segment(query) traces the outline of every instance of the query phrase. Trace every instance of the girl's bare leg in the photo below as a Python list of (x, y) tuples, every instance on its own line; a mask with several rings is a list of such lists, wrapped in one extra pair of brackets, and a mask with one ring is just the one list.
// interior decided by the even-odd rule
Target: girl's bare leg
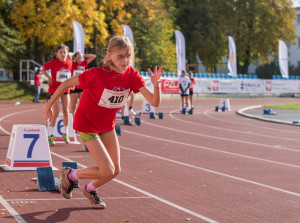
[(97, 188), (111, 180), (119, 174), (121, 170), (120, 165), (120, 152), (118, 139), (116, 134), (114, 130), (101, 134), (100, 138), (91, 141), (85, 142), (86, 145), (90, 153), (96, 162), (98, 166), (94, 167), (87, 168), (77, 171), (77, 175), (79, 179), (94, 179), (92, 185)]
[(53, 108), (52, 120), (51, 118), (50, 126), (53, 127), (55, 126), (56, 120), (58, 116), (59, 112), (59, 100), (57, 100), (53, 105), (52, 109)]
[(69, 98), (69, 94), (63, 94), (61, 97), (62, 108), (63, 112), (63, 124), (64, 126), (68, 126), (69, 120), (69, 103), (70, 99)]
[(79, 94), (77, 93), (74, 93), (70, 94), (70, 113), (72, 113), (74, 119), (74, 115), (75, 113), (76, 107), (79, 96)]

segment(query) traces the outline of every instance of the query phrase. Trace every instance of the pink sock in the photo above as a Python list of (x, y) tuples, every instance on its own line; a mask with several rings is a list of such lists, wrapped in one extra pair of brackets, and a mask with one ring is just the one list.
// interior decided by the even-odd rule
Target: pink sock
[(89, 194), (91, 191), (95, 191), (98, 189), (94, 186), (93, 185), (91, 181), (90, 183), (86, 185), (86, 190)]
[(79, 179), (77, 176), (77, 170), (72, 169), (68, 175), (69, 180), (73, 181), (73, 182), (77, 183)]

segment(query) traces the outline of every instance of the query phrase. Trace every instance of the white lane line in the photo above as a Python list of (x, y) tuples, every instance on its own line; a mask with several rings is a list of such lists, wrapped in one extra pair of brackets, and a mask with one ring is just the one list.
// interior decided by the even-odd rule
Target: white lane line
[(176, 110), (174, 110), (169, 113), (169, 115), (170, 117), (178, 121), (194, 125), (196, 125), (211, 128), (215, 129), (222, 130), (230, 132), (235, 132), (239, 134), (245, 134), (257, 136), (263, 137), (267, 137), (272, 138), (284, 140), (296, 141), (300, 142), (300, 139), (296, 138), (291, 138), (276, 136), (267, 135), (250, 132), (244, 132), (231, 129), (226, 128), (218, 127), (215, 126), (198, 123), (197, 123), (190, 121), (183, 120), (174, 116), (174, 111), (178, 111)]
[(264, 147), (268, 147), (274, 149), (290, 151), (296, 152), (300, 152), (300, 150), (288, 148), (283, 148), (281, 147), (264, 144), (240, 140), (227, 138), (215, 136), (198, 133), (181, 130), (164, 126), (154, 124), (143, 120), (143, 124), (146, 124), (160, 128), (187, 134), (192, 135), (200, 136), (209, 138), (216, 139), (233, 142), (248, 144), (258, 146)]
[(23, 113), (28, 112), (34, 111), (36, 110), (40, 110), (38, 109), (32, 109), (30, 110), (25, 110), (18, 112), (12, 113), (8, 115), (6, 115), (0, 118), (0, 130), (1, 130), (7, 134), (10, 135), (10, 132), (6, 131), (1, 125), (2, 120), (3, 120), (8, 117)]
[[(38, 199), (32, 198), (34, 199), (7, 199), (6, 201), (12, 202), (19, 201), (19, 202), (22, 201), (64, 201), (81, 200), (86, 200), (86, 198), (74, 198), (70, 199), (58, 198), (52, 198)], [(152, 197), (141, 196), (139, 197), (101, 197), (101, 198), (106, 200), (123, 199), (148, 199)]]
[[(212, 151), (222, 153), (245, 158), (257, 160), (272, 163), (287, 166), (291, 167), (300, 168), (300, 166), (286, 163), (271, 160), (255, 157), (246, 155), (220, 150), (215, 149), (197, 145), (186, 143), (176, 141), (163, 138), (155, 137), (138, 133), (126, 130), (121, 130), (125, 132), (126, 132), (140, 136), (157, 140), (164, 141), (177, 144), (188, 146), (196, 148), (200, 148), (200, 149)], [(144, 124), (144, 121), (143, 122)]]
[(125, 149), (133, 152), (140, 153), (146, 155), (163, 160), (181, 165), (197, 169), (207, 172), (219, 175), (225, 177), (240, 181), (252, 184), (266, 188), (281, 192), (300, 197), (300, 194), (295, 192), (290, 191), (275, 187), (257, 182), (234, 176), (227, 174), (226, 174), (212, 170), (200, 167), (185, 163), (174, 160), (159, 156), (144, 152), (143, 152), (126, 147), (122, 146), (120, 147), (123, 149)]
[[(239, 122), (235, 122), (222, 119), (219, 119), (212, 116), (207, 113), (213, 110), (206, 110), (203, 114), (207, 117), (211, 119), (212, 119), (223, 122), (228, 123), (232, 123), (238, 125), (250, 126), (252, 127), (264, 129), (273, 130), (274, 132), (274, 128), (262, 126), (255, 125)], [(296, 134), (300, 132), (295, 131), (285, 130), (284, 129), (276, 128), (276, 131), (281, 132), (279, 131), (284, 132), (292, 133)], [(248, 118), (244, 118), (245, 120)], [(249, 117), (248, 120), (250, 120)], [(255, 120), (259, 121), (256, 119), (255, 119)]]
[[(115, 179), (112, 180), (114, 181), (125, 186), (141, 193), (147, 196), (155, 199), (170, 206), (189, 214), (198, 218), (206, 221), (212, 223), (217, 223), (217, 222), (213, 220), (202, 215), (192, 211), (176, 204), (164, 199), (157, 196), (141, 189), (131, 185), (119, 180)], [(76, 162), (74, 161), (54, 152), (52, 152), (50, 153), (60, 158), (70, 162)], [(77, 162), (77, 165), (83, 167), (81, 168), (86, 168), (88, 167), (84, 165)]]
[(16, 221), (20, 223), (26, 223), (26, 222), (18, 213), (13, 207), (9, 205), (5, 199), (0, 195), (0, 202), (3, 206), (11, 215), (12, 216), (13, 216)]
[(139, 192), (155, 199), (170, 206), (187, 213), (198, 218), (206, 221), (211, 223), (215, 223), (217, 222), (213, 220), (204, 216), (194, 212), (182, 207), (182, 206), (177, 205), (169, 201), (154, 195), (150, 193), (135, 187), (122, 181), (115, 179), (113, 180), (121, 184)]

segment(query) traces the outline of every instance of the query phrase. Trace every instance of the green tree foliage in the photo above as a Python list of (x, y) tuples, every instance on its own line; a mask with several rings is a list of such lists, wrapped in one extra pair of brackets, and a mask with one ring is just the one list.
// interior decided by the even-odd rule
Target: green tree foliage
[(188, 58), (190, 62), (194, 62), (195, 54), (198, 54), (204, 65), (208, 68), (220, 61), (228, 52), (228, 43), (227, 39), (228, 35), (232, 36), (236, 43), (237, 52), (238, 68), (238, 73), (247, 73), (249, 64), (258, 60), (263, 62), (270, 56), (276, 57), (278, 49), (278, 40), (281, 39), (291, 44), (296, 37), (293, 22), (295, 18), (295, 12), (292, 6), (292, 0), (204, 0), (200, 1), (196, 0), (175, 0), (178, 10), (177, 23), (186, 38)]
[(176, 23), (185, 37), (187, 58), (190, 63), (196, 63), (196, 55), (198, 54), (202, 62), (209, 70), (216, 63), (221, 60), (225, 54), (227, 45), (225, 32), (226, 28), (226, 15), (223, 10), (222, 3), (225, 1), (215, 0), (175, 0), (178, 11)]
[(227, 15), (234, 15), (232, 16), (228, 16), (228, 22), (226, 34), (232, 35), (236, 42), (237, 50), (238, 69), (240, 73), (247, 73), (249, 65), (257, 59), (260, 61), (266, 61), (268, 57), (272, 56), (277, 59), (278, 55), (278, 41), (283, 40), (289, 43), (293, 43), (293, 39), (296, 39), (295, 28), (293, 22), (295, 19), (295, 11), (292, 7), (292, 0), (243, 0), (245, 1), (227, 0), (226, 5)]
[[(104, 45), (108, 36), (105, 21), (104, 23), (105, 16), (101, 9), (94, 0), (85, 1), (81, 0), (74, 1), (70, 0), (59, 0), (55, 1), (43, 0), (27, 0), (23, 1), (17, 1), (14, 5), (13, 10), (10, 15), (12, 21), (21, 33), (22, 40), (27, 43), (28, 57), (33, 58), (39, 61), (41, 54), (37, 55), (36, 59), (32, 54), (31, 47), (34, 47), (36, 51), (41, 50), (46, 52), (54, 48), (55, 48), (58, 44), (73, 40), (73, 32), (72, 21), (77, 21), (83, 25), (86, 37), (85, 40), (88, 47), (93, 48), (95, 44)], [(95, 29), (97, 29), (97, 33), (94, 33)], [(96, 42), (90, 41), (96, 39)], [(43, 64), (44, 60), (41, 61)]]
[(0, 20), (0, 37), (1, 35), (0, 42), (0, 67), (2, 67), (10, 71), (11, 72), (17, 72), (17, 71), (19, 64), (20, 56), (23, 52), (25, 47), (24, 46), (20, 39), (20, 34), (11, 23), (9, 19), (8, 20), (8, 16), (11, 6), (9, 3), (11, 1), (4, 0), (0, 0), (0, 13), (1, 11)]
[(149, 67), (152, 68), (156, 65), (163, 66), (165, 71), (176, 71), (176, 58), (174, 34), (174, 22), (172, 4), (162, 1), (140, 0), (130, 0), (126, 9), (131, 15), (127, 23), (131, 28), (133, 32), (135, 41), (135, 60), (136, 68), (142, 70), (146, 71)]

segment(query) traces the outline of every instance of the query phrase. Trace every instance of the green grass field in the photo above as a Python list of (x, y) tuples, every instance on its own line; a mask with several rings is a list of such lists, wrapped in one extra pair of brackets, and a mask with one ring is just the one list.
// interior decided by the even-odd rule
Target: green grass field
[[(28, 87), (21, 83), (7, 82), (0, 82), (0, 101), (21, 101), (19, 102), (32, 101), (33, 99), (35, 94), (34, 90), (29, 89)], [(40, 100), (44, 100), (46, 98), (41, 95), (40, 96)]]
[(285, 105), (273, 105), (265, 106), (263, 107), (270, 108), (277, 108), (292, 109), (300, 109), (300, 104), (287, 104)]

